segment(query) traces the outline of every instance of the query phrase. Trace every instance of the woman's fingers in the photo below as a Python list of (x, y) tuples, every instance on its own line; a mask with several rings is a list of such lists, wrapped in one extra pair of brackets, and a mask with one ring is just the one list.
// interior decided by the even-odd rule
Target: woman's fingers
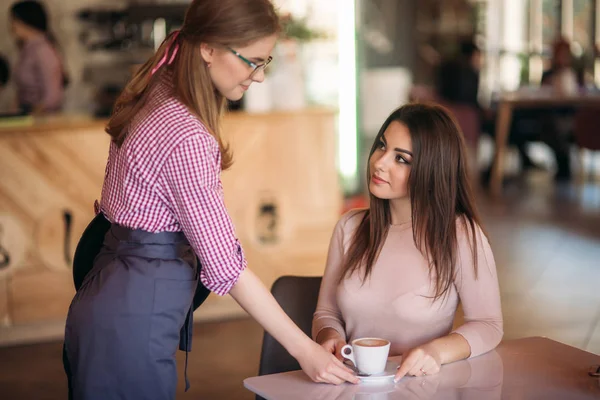
[(338, 360), (343, 361), (344, 359), (341, 352), (342, 348), (346, 345), (346, 342), (343, 340), (338, 340), (335, 345), (335, 350), (334, 354)]
[(401, 365), (396, 373), (394, 380), (397, 382), (403, 377), (408, 374), (412, 375), (411, 372), (419, 362), (420, 358), (420, 354), (416, 352), (410, 352), (402, 361)]
[(331, 373), (325, 373), (321, 378), (323, 383), (327, 383), (337, 385), (339, 385), (345, 382), (344, 380)]
[(348, 382), (353, 383), (358, 383), (360, 380), (349, 367), (345, 365), (339, 360), (335, 359), (334, 363), (336, 368), (333, 372), (334, 372), (336, 376)]

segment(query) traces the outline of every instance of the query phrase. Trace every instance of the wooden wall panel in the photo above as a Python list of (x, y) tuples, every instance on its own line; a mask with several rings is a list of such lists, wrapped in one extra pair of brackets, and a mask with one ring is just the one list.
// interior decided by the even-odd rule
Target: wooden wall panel
[[(47, 336), (48, 330), (39, 327), (58, 326), (63, 321), (74, 292), (71, 277), (71, 261), (78, 239), (93, 215), (93, 203), (100, 195), (109, 142), (101, 122), (47, 123), (28, 128), (0, 129), (0, 345), (10, 329), (38, 329)], [(301, 112), (257, 115), (231, 114), (224, 119), (224, 131), (234, 153), (235, 164), (222, 174), (226, 203), (247, 256), (249, 265), (269, 288), (277, 277), (287, 274), (322, 275), (330, 235), (341, 210), (342, 197), (335, 165), (335, 114), (329, 111), (314, 110)], [(217, 319), (243, 313), (230, 296), (221, 297), (213, 295), (197, 313), (198, 319)], [(2, 250), (10, 254), (10, 261), (3, 264)], [(27, 331), (27, 337), (36, 337), (35, 333)]]

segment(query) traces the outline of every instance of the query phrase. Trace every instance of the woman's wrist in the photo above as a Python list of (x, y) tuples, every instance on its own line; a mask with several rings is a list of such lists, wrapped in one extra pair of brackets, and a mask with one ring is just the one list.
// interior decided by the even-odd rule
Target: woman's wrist
[(296, 359), (305, 354), (309, 353), (314, 347), (317, 344), (311, 340), (308, 336), (304, 335), (301, 339), (293, 342), (286, 350)]
[(470, 347), (467, 341), (461, 334), (451, 333), (450, 335), (435, 339), (426, 344), (437, 356), (440, 362), (440, 365), (451, 363), (459, 360), (468, 358), (470, 355)]
[(318, 344), (322, 344), (324, 342), (333, 338), (337, 338), (344, 339), (336, 329), (330, 327), (326, 327), (321, 330), (317, 335), (315, 340)]

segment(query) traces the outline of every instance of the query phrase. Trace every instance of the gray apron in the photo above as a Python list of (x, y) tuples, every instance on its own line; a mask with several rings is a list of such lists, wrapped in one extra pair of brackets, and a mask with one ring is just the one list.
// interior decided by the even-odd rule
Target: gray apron
[(140, 230), (131, 230), (109, 222), (99, 213), (83, 234), (75, 254), (73, 272), (77, 291), (69, 309), (66, 325), (63, 361), (68, 379), (70, 399), (83, 400), (175, 399), (177, 376), (175, 356), (177, 348), (186, 352), (186, 392), (189, 387), (187, 376), (187, 352), (191, 351), (193, 312), (206, 298), (210, 292), (198, 281), (199, 263), (183, 233), (163, 232), (154, 234)]

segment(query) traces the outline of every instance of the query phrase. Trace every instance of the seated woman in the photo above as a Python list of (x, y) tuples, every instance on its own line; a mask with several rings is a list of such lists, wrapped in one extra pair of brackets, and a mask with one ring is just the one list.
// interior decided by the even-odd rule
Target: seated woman
[[(390, 356), (403, 355), (396, 380), (407, 374), (415, 376), (438, 373), (442, 365), (490, 351), (498, 345), (503, 335), (503, 326), (498, 281), (493, 255), (479, 218), (468, 179), (464, 140), (456, 124), (442, 107), (433, 105), (409, 104), (393, 112), (382, 126), (371, 149), (367, 174), (370, 194), (369, 209), (348, 212), (338, 221), (331, 240), (326, 268), (313, 321), (313, 339), (337, 356), (345, 343), (361, 337), (381, 337), (391, 341)], [(452, 327), (459, 300), (462, 304), (466, 323), (453, 331)]]

